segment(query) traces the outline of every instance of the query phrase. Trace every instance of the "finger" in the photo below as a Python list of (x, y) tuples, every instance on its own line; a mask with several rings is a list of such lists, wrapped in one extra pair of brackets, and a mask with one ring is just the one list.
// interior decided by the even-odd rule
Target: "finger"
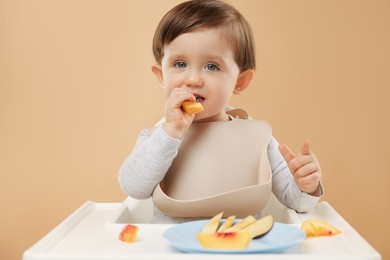
[(297, 155), (294, 159), (289, 162), (289, 166), (294, 172), (298, 169), (304, 166), (304, 165), (312, 163), (314, 160), (313, 156), (311, 155)]
[(180, 108), (183, 101), (187, 100), (191, 101), (195, 101), (195, 97), (192, 93), (179, 89), (175, 89), (171, 94), (167, 101), (170, 107), (179, 108)]
[(318, 171), (319, 170), (315, 164), (311, 163), (310, 164), (306, 164), (295, 171), (295, 176), (298, 177), (303, 177), (308, 176)]
[(288, 164), (294, 157), (295, 159), (295, 155), (291, 150), (286, 144), (280, 144), (279, 147), (278, 146), (280, 152)]
[(304, 142), (304, 143), (300, 151), (301, 154), (307, 155), (311, 153), (311, 144), (309, 139), (306, 139)]
[(176, 98), (177, 99), (181, 101), (181, 102), (185, 100), (194, 101), (196, 101), (196, 97), (192, 93), (182, 89), (178, 88), (174, 89), (176, 90), (174, 94)]
[(302, 185), (306, 187), (304, 188), (310, 188), (308, 187), (313, 186), (317, 187), (320, 181), (320, 176), (319, 172), (315, 172), (311, 174), (303, 177), (297, 178), (298, 182)]

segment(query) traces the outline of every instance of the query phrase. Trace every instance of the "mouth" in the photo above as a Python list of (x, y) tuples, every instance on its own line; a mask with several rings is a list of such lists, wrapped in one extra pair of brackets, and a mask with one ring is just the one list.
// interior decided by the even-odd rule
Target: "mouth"
[(197, 94), (194, 94), (195, 98), (196, 98), (196, 102), (201, 102), (205, 100), (205, 98)]

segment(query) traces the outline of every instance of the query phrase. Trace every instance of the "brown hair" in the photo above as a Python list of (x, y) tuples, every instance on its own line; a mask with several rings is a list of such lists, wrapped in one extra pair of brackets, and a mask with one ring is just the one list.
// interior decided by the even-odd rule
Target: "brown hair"
[(249, 69), (255, 69), (254, 42), (251, 27), (245, 19), (235, 8), (228, 4), (219, 0), (194, 0), (181, 3), (166, 13), (158, 25), (153, 40), (153, 53), (156, 60), (160, 65), (164, 55), (163, 50), (164, 46), (172, 42), (177, 37), (182, 34), (195, 31), (200, 29), (221, 28), (225, 30), (225, 38), (232, 47), (234, 54), (234, 59), (241, 71)]

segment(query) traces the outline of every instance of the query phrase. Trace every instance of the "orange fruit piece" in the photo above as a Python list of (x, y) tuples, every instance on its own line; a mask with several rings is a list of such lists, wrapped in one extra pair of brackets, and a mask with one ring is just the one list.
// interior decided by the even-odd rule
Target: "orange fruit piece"
[(200, 112), (204, 110), (204, 108), (201, 103), (197, 102), (188, 101), (184, 101), (181, 106), (185, 113), (186, 112), (188, 114), (195, 114)]
[(130, 224), (126, 224), (122, 229), (119, 235), (119, 240), (123, 241), (124, 242), (131, 243), (135, 242), (139, 228), (137, 226)]
[(306, 232), (307, 237), (326, 236), (332, 236), (341, 233), (339, 230), (332, 225), (324, 221), (316, 219), (310, 219), (303, 222), (301, 228), (303, 230)]

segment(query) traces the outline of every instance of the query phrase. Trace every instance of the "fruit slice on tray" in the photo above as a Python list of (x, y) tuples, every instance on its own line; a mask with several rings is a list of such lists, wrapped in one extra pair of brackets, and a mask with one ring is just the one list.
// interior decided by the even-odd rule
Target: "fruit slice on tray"
[(339, 234), (340, 233), (342, 233), (332, 225), (324, 221), (316, 219), (311, 219), (304, 221), (302, 224), (301, 229), (305, 231), (307, 236), (309, 237), (324, 236), (331, 236)]
[(274, 221), (271, 215), (265, 217), (258, 220), (250, 215), (245, 218), (234, 225), (235, 216), (230, 216), (220, 225), (223, 213), (220, 213), (209, 220), (199, 233), (196, 234), (198, 240), (204, 248), (213, 249), (238, 249), (242, 250), (247, 248), (251, 240), (264, 235), (272, 229)]
[(137, 226), (130, 224), (126, 224), (122, 229), (119, 235), (119, 240), (123, 241), (124, 242), (131, 243), (135, 242), (139, 228)]

